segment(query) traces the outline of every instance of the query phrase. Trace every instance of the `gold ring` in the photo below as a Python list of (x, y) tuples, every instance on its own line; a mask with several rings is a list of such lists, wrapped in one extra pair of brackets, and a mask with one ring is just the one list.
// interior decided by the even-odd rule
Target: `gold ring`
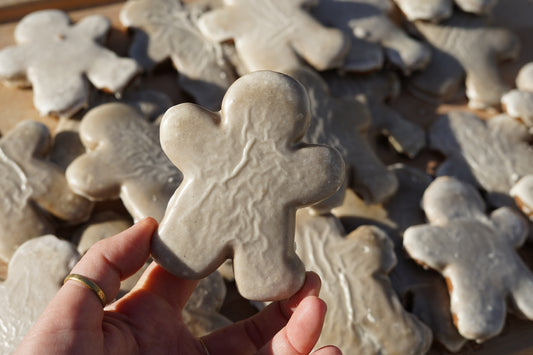
[(200, 336), (198, 339), (202, 346), (206, 355), (210, 355), (210, 353), (204, 341)]
[(77, 274), (69, 274), (64, 280), (63, 284), (64, 284), (69, 280), (74, 280), (79, 282), (91, 290), (96, 294), (104, 308), (107, 303), (106, 298), (106, 296), (104, 292), (95, 282), (84, 276)]

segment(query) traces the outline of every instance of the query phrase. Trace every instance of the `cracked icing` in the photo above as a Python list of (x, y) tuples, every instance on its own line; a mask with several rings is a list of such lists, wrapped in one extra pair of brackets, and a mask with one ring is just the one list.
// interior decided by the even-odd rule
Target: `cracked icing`
[(266, 0), (249, 1), (245, 0), (226, 0), (223, 7), (208, 12), (199, 19), (199, 27), (203, 34), (211, 40), (219, 42), (233, 39), (239, 55), (249, 72), (266, 69), (279, 71), (283, 69), (299, 67), (303, 60), (319, 70), (334, 68), (340, 66), (348, 49), (348, 41), (339, 30), (321, 26), (305, 9), (308, 0), (288, 0), (284, 1)]
[(362, 226), (347, 236), (339, 221), (331, 215), (321, 216), (313, 216), (308, 209), (298, 210), (296, 221), (296, 238), (297, 252), (309, 270), (317, 272), (322, 279), (321, 298), (334, 307), (329, 307), (321, 337), (317, 345), (336, 344), (346, 353), (367, 354), (422, 354), (428, 350), (432, 341), (431, 331), (415, 317), (404, 310), (391, 285), (388, 274), (397, 262), (392, 242), (385, 233), (376, 227)]
[(517, 311), (529, 319), (533, 319), (533, 303), (531, 296), (533, 289), (533, 275), (519, 257), (515, 250), (524, 243), (527, 233), (527, 224), (519, 215), (509, 208), (505, 207), (497, 209), (487, 216), (484, 211), (485, 205), (480, 195), (472, 186), (450, 177), (438, 177), (428, 188), (424, 194), (422, 205), (430, 224), (409, 227), (404, 234), (404, 246), (410, 256), (418, 262), (439, 272), (446, 278), (451, 299), (451, 308), (457, 328), (463, 337), (483, 341), (498, 335), (504, 326), (507, 310), (507, 302)]
[(213, 271), (228, 258), (233, 258), (236, 282), (240, 293), (246, 298), (263, 301), (287, 298), (301, 288), (305, 275), (304, 268), (293, 249), (295, 209), (322, 201), (335, 193), (343, 180), (344, 166), (341, 156), (330, 147), (306, 145), (298, 142), (305, 133), (309, 122), (308, 100), (303, 87), (288, 76), (274, 72), (262, 71), (243, 76), (232, 85), (224, 98), (220, 113), (211, 112), (193, 104), (181, 104), (167, 111), (161, 124), (161, 146), (171, 160), (184, 174), (183, 182), (171, 199), (152, 245), (152, 253), (156, 261), (172, 273), (187, 278), (201, 278)]
[(166, 157), (159, 144), (159, 127), (144, 120), (138, 111), (128, 105), (119, 103), (109, 103), (91, 110), (84, 116), (80, 128), (80, 138), (88, 151), (73, 161), (67, 169), (66, 176), (71, 187), (79, 193), (93, 200), (106, 200), (120, 197), (128, 210), (135, 220), (140, 220), (148, 216), (161, 220), (167, 204), (173, 192), (181, 181), (181, 173)]
[(196, 24), (198, 18), (205, 10), (197, 6), (185, 5), (180, 1), (154, 0), (127, 1), (122, 10), (120, 16), (122, 24), (135, 30), (134, 40), (130, 50), (130, 55), (138, 61), (144, 68), (150, 68), (167, 58), (171, 58), (180, 75), (179, 80), (181, 86), (192, 94), (198, 103), (211, 109), (219, 109), (224, 93), (231, 83), (236, 79), (231, 67), (223, 55), (221, 46), (207, 41), (198, 30)]
[(95, 15), (87, 17), (72, 26), (67, 14), (58, 10), (44, 10), (32, 13), (23, 18), (18, 24), (15, 31), (16, 46), (7, 47), (0, 51), (0, 79), (18, 86), (32, 86), (34, 93), (34, 105), (42, 115), (70, 116), (87, 105), (89, 91), (88, 80), (99, 89), (120, 93), (123, 89), (138, 72), (139, 68), (133, 59), (121, 58), (101, 45), (110, 27), (109, 20), (102, 16)]

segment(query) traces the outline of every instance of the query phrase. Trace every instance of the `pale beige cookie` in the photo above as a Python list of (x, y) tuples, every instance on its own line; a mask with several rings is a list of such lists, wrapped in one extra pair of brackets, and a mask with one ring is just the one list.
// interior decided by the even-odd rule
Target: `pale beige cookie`
[(105, 48), (101, 44), (110, 28), (110, 22), (103, 16), (95, 15), (87, 17), (72, 26), (67, 14), (58, 10), (43, 10), (28, 15), (21, 20), (15, 31), (16, 46), (7, 47), (0, 52), (0, 80), (19, 86), (32, 86), (34, 93), (34, 105), (42, 115), (70, 116), (87, 105), (88, 95), (88, 81), (99, 89), (119, 94), (139, 71), (139, 67), (134, 60), (127, 58), (120, 58), (113, 52)]
[(64, 279), (78, 260), (79, 255), (71, 243), (60, 240), (52, 235), (46, 235), (26, 242), (18, 248), (9, 264), (7, 280), (0, 283), (0, 317), (2, 326), (0, 328), (0, 354), (12, 354), (22, 339), (60, 288)]
[(434, 340), (439, 342), (450, 351), (456, 352), (467, 342), (457, 331), (453, 323), (449, 307), (449, 297), (445, 282), (439, 274), (433, 271), (427, 271), (407, 257), (402, 245), (401, 233), (410, 226), (425, 223), (424, 214), (419, 205), (423, 193), (432, 180), (428, 175), (418, 169), (399, 164), (389, 166), (390, 171), (394, 173), (399, 182), (398, 192), (382, 205), (366, 205), (348, 189), (343, 205), (332, 210), (333, 214), (339, 218), (344, 226), (350, 230), (356, 229), (362, 225), (369, 224), (377, 225), (386, 232), (394, 243), (394, 248), (397, 260), (396, 265), (389, 274), (392, 284), (405, 308), (417, 317), (432, 330)]
[(430, 148), (437, 150), (446, 155), (446, 159), (437, 170), (437, 174), (453, 176), (470, 183), (478, 185), (487, 191), (487, 198), (490, 205), (498, 207), (505, 205), (511, 206), (515, 204), (508, 194), (511, 188), (519, 178), (526, 175), (533, 174), (533, 147), (528, 143), (530, 136), (526, 127), (518, 122), (510, 119), (504, 115), (496, 116), (484, 121), (471, 113), (459, 111), (454, 111), (438, 118), (428, 131)]
[(271, 0), (224, 0), (224, 7), (208, 12), (199, 19), (199, 28), (206, 37), (213, 41), (220, 42), (234, 39), (238, 53), (249, 72), (260, 70), (274, 70), (279, 71), (286, 68), (294, 68), (300, 66), (303, 60), (318, 70), (324, 70), (339, 67), (342, 63), (347, 52), (349, 44), (342, 32), (336, 29), (322, 27), (304, 8), (309, 5), (309, 0), (287, 0), (283, 1)]
[(533, 175), (527, 175), (519, 180), (510, 190), (510, 195), (515, 199), (516, 203), (523, 213), (527, 216), (533, 221)]
[(420, 202), (426, 189), (433, 180), (429, 175), (418, 169), (400, 164), (394, 164), (388, 168), (396, 175), (399, 182), (398, 192), (384, 205), (388, 217), (394, 224), (394, 230), (388, 231), (389, 235), (394, 242), (397, 259), (396, 267), (390, 272), (390, 278), (394, 288), (399, 294), (404, 304), (409, 307), (409, 311), (415, 315), (431, 329), (435, 340), (439, 342), (450, 351), (457, 352), (466, 343), (466, 339), (459, 334), (453, 323), (450, 311), (450, 300), (444, 279), (436, 272), (425, 270), (409, 258), (403, 249), (401, 233), (409, 227), (425, 223), (424, 213), (420, 206)]
[(431, 331), (415, 317), (404, 310), (391, 285), (388, 274), (396, 263), (392, 242), (381, 229), (371, 226), (362, 226), (347, 236), (338, 220), (332, 216), (313, 216), (308, 209), (298, 210), (296, 221), (296, 239), (297, 253), (309, 269), (318, 273), (322, 280), (321, 296), (329, 306), (323, 330), (317, 346), (336, 344), (347, 354), (422, 354), (429, 350), (432, 340)]
[(311, 111), (311, 121), (303, 141), (310, 143), (328, 145), (338, 150), (344, 158), (349, 181), (348, 186), (357, 192), (368, 203), (379, 203), (384, 201), (394, 194), (397, 188), (397, 181), (395, 177), (379, 159), (370, 146), (366, 139), (366, 132), (370, 124), (370, 114), (364, 99), (358, 101), (352, 97), (342, 98), (331, 97), (327, 83), (317, 74), (310, 69), (300, 68), (286, 72), (305, 86), (309, 96)]
[(454, 3), (464, 11), (480, 15), (485, 15), (490, 13), (499, 0), (416, 0), (393, 0), (410, 21), (423, 20), (437, 22), (449, 18), (453, 12), (453, 7)]
[(41, 123), (33, 121), (23, 121), (0, 139), (0, 163), (1, 169), (0, 190), (2, 194), (0, 205), (0, 260), (7, 262), (18, 246), (26, 240), (54, 231), (48, 221), (46, 212), (68, 222), (80, 222), (88, 218), (93, 205), (83, 197), (77, 195), (70, 190), (66, 181), (63, 169), (46, 159), (46, 155), (50, 147), (51, 140), (48, 128)]
[(267, 71), (258, 71), (241, 77), (228, 90), (224, 98), (221, 112), (211, 112), (193, 104), (181, 104), (168, 110), (161, 123), (161, 146), (171, 160), (184, 174), (184, 180), (170, 201), (164, 218), (152, 243), (152, 254), (157, 262), (167, 270), (181, 277), (199, 279), (211, 273), (228, 258), (233, 258), (236, 284), (242, 296), (251, 300), (266, 301), (288, 298), (302, 286), (305, 276), (303, 265), (294, 252), (294, 221), (296, 209), (317, 203), (333, 195), (341, 185), (345, 173), (343, 159), (336, 150), (325, 146), (307, 145), (299, 142), (309, 125), (309, 102), (304, 88), (293, 79), (283, 74)]
[(519, 120), (530, 128), (533, 128), (533, 62), (531, 62), (522, 67), (517, 76), (516, 81), (517, 89), (510, 91), (502, 97), (502, 105), (509, 116)]
[(533, 290), (533, 275), (514, 250), (524, 243), (527, 233), (527, 224), (518, 214), (508, 207), (499, 208), (486, 216), (484, 201), (474, 187), (451, 177), (438, 177), (426, 190), (421, 203), (430, 224), (415, 226), (407, 229), (404, 234), (404, 246), (412, 258), (424, 266), (437, 270), (446, 278), (451, 298), (451, 310), (454, 316), (454, 321), (461, 335), (469, 339), (483, 341), (498, 335), (504, 326), (508, 300), (510, 307), (529, 319), (533, 319), (533, 301), (531, 297)]
[(423, 69), (428, 63), (430, 59), (430, 52), (426, 45), (409, 36), (388, 17), (392, 13), (394, 5), (388, 0), (323, 0), (311, 11), (323, 24), (341, 29), (350, 38), (351, 44), (349, 52), (343, 68), (351, 71), (366, 72), (381, 68), (383, 54), (379, 55), (382, 50), (388, 61), (402, 70), (404, 74), (408, 75), (413, 71)]
[(486, 18), (472, 16), (464, 13), (457, 12), (448, 20), (439, 24), (421, 21), (414, 22), (416, 28), (431, 46), (432, 58), (426, 69), (412, 76), (409, 81), (410, 87), (414, 92), (422, 95), (440, 99), (449, 99), (465, 83), (469, 107), (476, 109), (485, 109), (499, 106), (501, 97), (510, 89), (500, 75), (498, 65), (502, 61), (516, 58), (519, 52), (520, 44), (518, 37), (506, 29), (488, 26)]
[(112, 103), (96, 107), (85, 115), (80, 125), (80, 137), (86, 148), (86, 153), (74, 160), (67, 169), (66, 174), (68, 182), (72, 189), (92, 200), (106, 200), (120, 198), (136, 222), (150, 215), (158, 221), (162, 218), (169, 199), (181, 181), (182, 174), (166, 157), (159, 144), (159, 127), (146, 121), (134, 108), (122, 103)]
[(324, 75), (333, 96), (338, 97), (356, 98), (362, 95), (366, 98), (367, 103), (370, 109), (372, 118), (369, 136), (385, 135), (392, 146), (397, 152), (404, 154), (413, 159), (426, 144), (426, 135), (422, 128), (406, 119), (385, 104), (399, 94), (400, 87), (399, 80), (394, 74), (386, 73), (363, 75), (338, 75), (333, 73), (329, 73)]
[(236, 77), (224, 55), (222, 47), (218, 44), (210, 42), (200, 33), (196, 26), (197, 19), (205, 10), (199, 6), (187, 6), (179, 0), (174, 1), (160, 0), (130, 0), (124, 6), (120, 14), (120, 19), (123, 25), (133, 29), (135, 35), (129, 54), (145, 68), (150, 69), (156, 64), (170, 58), (179, 73), (179, 81), (182, 87), (194, 97), (197, 103), (207, 107), (212, 110), (219, 109), (224, 93)]

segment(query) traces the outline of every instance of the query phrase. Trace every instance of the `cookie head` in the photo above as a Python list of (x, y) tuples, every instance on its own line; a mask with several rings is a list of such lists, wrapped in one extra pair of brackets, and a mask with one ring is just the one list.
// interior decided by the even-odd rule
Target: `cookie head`
[(422, 206), (429, 221), (434, 224), (445, 223), (452, 220), (460, 218), (475, 218), (484, 214), (485, 205), (478, 192), (471, 186), (463, 183), (456, 179), (444, 176), (436, 179), (428, 188), (425, 192), (422, 201)]
[(243, 77), (236, 81), (229, 89), (223, 101), (221, 114), (223, 120), (231, 119), (231, 125), (236, 128), (245, 127), (254, 130), (261, 130), (261, 135), (280, 144), (293, 143), (302, 138), (308, 127), (310, 118), (308, 97), (303, 86), (294, 80), (287, 80), (288, 76), (268, 71), (260, 71)]

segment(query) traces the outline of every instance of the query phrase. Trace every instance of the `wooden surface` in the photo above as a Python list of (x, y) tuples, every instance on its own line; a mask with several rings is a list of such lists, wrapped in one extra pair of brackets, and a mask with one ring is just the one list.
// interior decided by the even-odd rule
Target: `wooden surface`
[[(16, 22), (5, 22), (10, 19), (19, 18), (30, 11), (49, 7), (78, 10), (68, 12), (74, 21), (90, 14), (100, 14), (106, 16), (111, 20), (114, 27), (109, 36), (109, 46), (120, 55), (125, 55), (129, 44), (127, 34), (118, 21), (118, 15), (123, 3), (109, 0), (37, 0), (0, 0), (0, 48), (14, 44), (13, 33)], [(502, 65), (502, 71), (510, 86), (514, 86), (514, 77), (521, 66), (528, 61), (533, 61), (533, 0), (501, 0), (496, 10), (494, 23), (511, 29), (521, 37), (523, 46), (519, 60)], [(533, 354), (533, 322), (519, 319), (509, 314), (505, 329), (501, 335), (482, 344), (469, 342), (458, 354), (495, 355), (520, 355)], [(31, 89), (21, 90), (0, 85), (0, 132), (6, 132), (23, 119), (40, 120), (53, 130), (57, 125), (57, 118), (48, 116), (40, 117), (33, 106)], [(390, 104), (407, 118), (426, 127), (441, 113), (454, 109), (467, 109), (464, 97), (459, 97), (457, 101), (445, 105), (421, 101), (406, 92), (402, 92), (401, 96)], [(233, 284), (229, 284), (230, 289), (222, 311), (232, 320), (239, 320), (253, 313), (254, 309), (238, 295)], [(184, 96), (177, 86), (177, 76), (162, 76), (154, 75), (143, 82), (144, 87), (161, 87), (177, 103), (184, 101)], [(380, 154), (386, 163), (403, 162), (421, 167), (427, 166), (435, 157), (426, 151), (413, 162), (392, 152), (385, 144)], [(522, 251), (522, 255), (533, 268), (533, 246), (527, 244)], [(446, 350), (437, 345), (431, 349), (430, 354), (434, 355), (449, 354)], [(478, 113), (487, 116), (484, 112)]]

